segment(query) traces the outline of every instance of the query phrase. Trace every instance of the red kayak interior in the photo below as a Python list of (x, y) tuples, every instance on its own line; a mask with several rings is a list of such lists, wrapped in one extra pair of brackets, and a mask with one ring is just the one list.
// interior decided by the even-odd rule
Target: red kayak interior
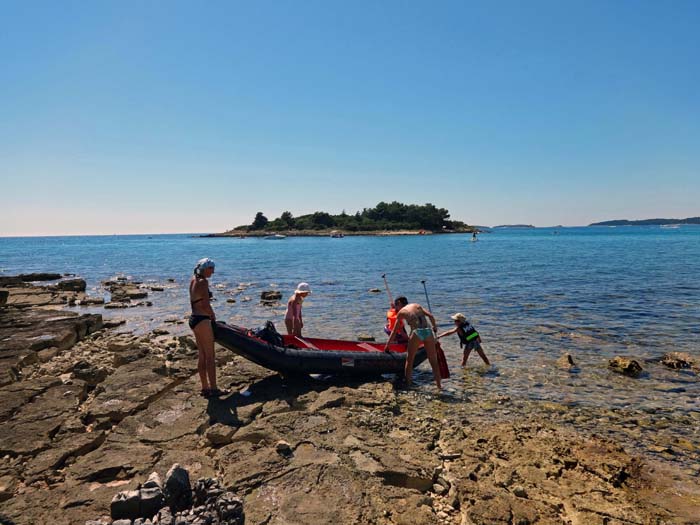
[[(283, 335), (284, 343), (286, 347), (292, 347), (300, 349), (337, 351), (349, 351), (361, 353), (366, 352), (384, 352), (385, 343), (352, 341), (301, 337), (287, 335)], [(406, 344), (390, 344), (390, 352), (402, 353), (406, 351)]]

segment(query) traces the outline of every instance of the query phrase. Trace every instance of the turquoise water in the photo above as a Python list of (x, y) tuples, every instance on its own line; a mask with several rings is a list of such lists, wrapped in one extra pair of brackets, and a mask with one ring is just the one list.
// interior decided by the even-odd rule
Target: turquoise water
[[(99, 282), (122, 274), (146, 282), (165, 283), (167, 290), (149, 294), (154, 306), (112, 311), (91, 307), (106, 316), (128, 318), (127, 329), (145, 330), (169, 318), (186, 316), (188, 306), (187, 285), (193, 264), (199, 257), (210, 256), (218, 263), (212, 282), (218, 319), (254, 327), (271, 318), (281, 329), (284, 307), (261, 307), (259, 297), (261, 290), (280, 289), (286, 299), (298, 281), (308, 281), (314, 292), (304, 305), (305, 334), (322, 337), (354, 337), (363, 332), (383, 339), (382, 325), (387, 302), (381, 275), (386, 272), (392, 292), (426, 304), (421, 280), (426, 280), (431, 306), (440, 323), (449, 323), (449, 314), (463, 311), (481, 332), (486, 352), (494, 364), (490, 370), (482, 366), (477, 354), (472, 354), (467, 371), (458, 369), (461, 356), (456, 340), (447, 340), (444, 346), (454, 375), (445, 385), (455, 396), (500, 393), (521, 398), (554, 400), (575, 405), (635, 406), (677, 411), (700, 411), (700, 384), (693, 373), (669, 370), (644, 360), (657, 358), (667, 351), (686, 351), (700, 358), (700, 227), (682, 226), (678, 229), (651, 227), (528, 229), (501, 229), (469, 243), (469, 235), (321, 238), (289, 238), (284, 240), (200, 238), (189, 235), (10, 238), (0, 238), (0, 274), (54, 271), (79, 274), (88, 281), (89, 294), (106, 294)], [(608, 372), (607, 359), (615, 355), (630, 355), (641, 361), (647, 373), (636, 381)], [(575, 374), (563, 372), (552, 364), (564, 351), (572, 354), (580, 366)], [(426, 389), (431, 377), (425, 365), (417, 375)], [(242, 293), (235, 290), (241, 282), (246, 284)], [(176, 325), (175, 330), (186, 331), (186, 325)], [(379, 288), (382, 293), (369, 293), (370, 288)]]

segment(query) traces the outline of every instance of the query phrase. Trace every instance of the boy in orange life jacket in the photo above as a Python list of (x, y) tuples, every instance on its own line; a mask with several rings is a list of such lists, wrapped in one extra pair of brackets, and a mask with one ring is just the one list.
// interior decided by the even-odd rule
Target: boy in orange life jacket
[(488, 359), (484, 354), (479, 334), (462, 313), (457, 313), (450, 317), (455, 321), (455, 328), (438, 335), (438, 339), (456, 332), (460, 340), (460, 347), (464, 347), (463, 359), (461, 365), (462, 367), (466, 366), (467, 360), (472, 350), (476, 350), (486, 365), (491, 365)]
[[(387, 323), (384, 328), (385, 334), (390, 335), (396, 323), (399, 310), (408, 304), (407, 298), (399, 295), (386, 313)], [(407, 343), (408, 337), (404, 326), (401, 326), (397, 332), (395, 338), (395, 342), (403, 344)]]

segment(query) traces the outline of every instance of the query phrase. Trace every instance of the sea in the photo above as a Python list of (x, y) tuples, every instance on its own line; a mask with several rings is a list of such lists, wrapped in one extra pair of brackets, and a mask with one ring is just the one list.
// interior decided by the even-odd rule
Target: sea
[[(144, 332), (167, 321), (182, 320), (188, 313), (188, 284), (195, 262), (204, 256), (216, 260), (216, 271), (211, 280), (218, 320), (256, 328), (269, 319), (282, 331), (285, 301), (300, 281), (308, 282), (313, 292), (303, 304), (305, 335), (327, 338), (355, 338), (362, 334), (385, 340), (383, 327), (389, 302), (383, 274), (393, 296), (402, 295), (431, 308), (443, 330), (452, 327), (450, 315), (462, 311), (481, 334), (484, 349), (493, 366), (486, 367), (474, 351), (465, 369), (460, 368), (462, 354), (455, 336), (442, 341), (453, 376), (445, 382), (447, 394), (466, 401), (480, 395), (551, 402), (577, 407), (638, 408), (675, 415), (700, 413), (700, 380), (691, 370), (670, 370), (656, 362), (666, 351), (688, 352), (700, 361), (700, 226), (683, 225), (676, 227), (640, 226), (624, 227), (500, 228), (480, 235), (475, 243), (468, 234), (399, 236), (291, 237), (279, 241), (257, 238), (210, 238), (192, 234), (0, 238), (0, 275), (36, 272), (72, 273), (87, 280), (89, 294), (110, 298), (101, 282), (118, 277), (164, 286), (163, 292), (149, 292), (152, 305), (110, 311), (98, 306), (73, 308), (77, 311), (102, 313), (107, 318), (126, 318), (123, 330)], [(642, 376), (634, 380), (609, 370), (607, 361), (617, 355), (633, 357), (645, 368)], [(431, 369), (426, 362), (415, 372), (419, 390), (432, 388)], [(284, 298), (278, 306), (261, 305), (260, 292), (279, 289)], [(556, 366), (555, 361), (566, 352), (572, 356), (577, 366), (568, 372)], [(188, 333), (186, 324), (172, 325), (173, 332)]]

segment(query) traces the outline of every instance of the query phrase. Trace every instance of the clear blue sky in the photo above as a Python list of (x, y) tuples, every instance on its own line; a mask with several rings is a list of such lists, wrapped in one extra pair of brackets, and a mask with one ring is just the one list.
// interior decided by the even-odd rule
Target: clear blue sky
[(433, 204), (450, 209), (452, 217), (473, 224), (532, 223), (538, 225), (574, 225), (615, 218), (683, 217), (700, 213), (700, 1), (582, 1), (387, 2), (375, 1), (176, 2), (132, 1), (33, 2), (3, 2), (0, 29), (0, 235), (220, 231), (251, 220), (257, 210), (273, 219), (286, 209), (297, 215), (317, 210), (353, 212), (383, 200)]

